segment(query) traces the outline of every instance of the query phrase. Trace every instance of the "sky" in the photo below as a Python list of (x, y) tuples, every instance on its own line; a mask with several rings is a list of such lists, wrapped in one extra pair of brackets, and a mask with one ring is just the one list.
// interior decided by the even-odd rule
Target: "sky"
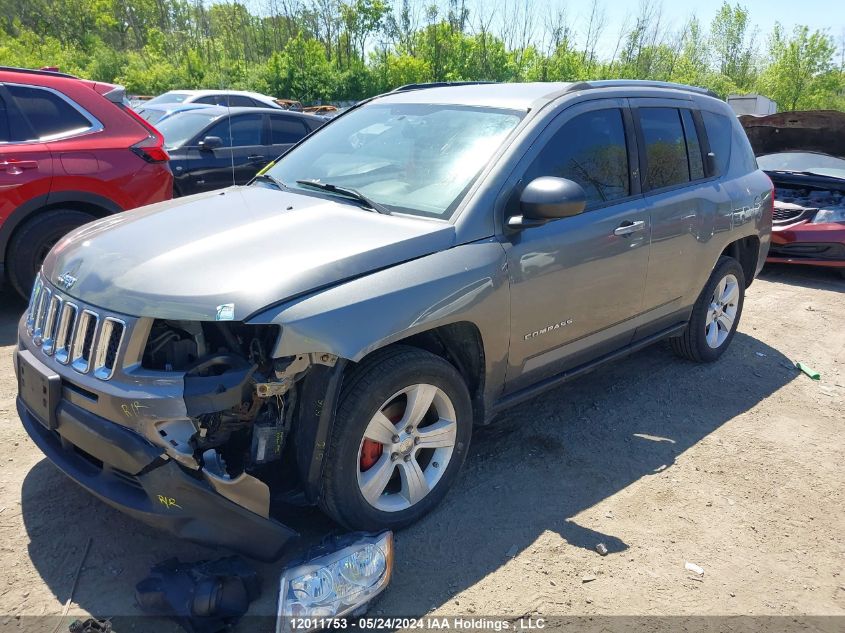
[[(752, 24), (757, 30), (757, 42), (763, 48), (776, 22), (780, 22), (788, 31), (796, 24), (805, 24), (812, 30), (827, 30), (840, 47), (845, 36), (845, 3), (841, 0), (731, 0), (731, 4), (738, 3), (748, 9)], [(662, 7), (663, 22), (670, 31), (680, 29), (690, 16), (695, 15), (706, 28), (721, 7), (721, 0), (652, 0), (653, 4)], [(625, 25), (626, 17), (630, 16), (629, 26), (638, 12), (641, 0), (598, 0), (605, 17), (604, 28), (597, 52), (603, 58), (611, 56), (620, 31)], [(528, 0), (534, 7), (536, 26), (541, 29), (545, 16), (564, 9), (571, 27), (575, 30), (578, 42), (582, 39), (587, 25), (593, 0)], [(468, 0), (472, 22), (480, 7), (483, 12), (494, 11), (501, 15), (503, 4), (522, 3), (526, 0)], [(446, 0), (436, 2), (441, 6), (446, 4)]]

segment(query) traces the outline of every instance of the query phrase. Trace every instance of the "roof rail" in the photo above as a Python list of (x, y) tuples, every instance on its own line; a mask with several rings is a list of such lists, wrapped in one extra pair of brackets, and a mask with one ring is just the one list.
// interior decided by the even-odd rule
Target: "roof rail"
[(76, 79), (79, 79), (76, 76), (51, 70), (41, 70), (4, 66), (0, 66), (0, 71), (6, 71), (40, 75), (44, 76), (61, 77)]
[(447, 87), (453, 87), (471, 85), (476, 85), (496, 83), (497, 82), (485, 81), (461, 81), (457, 82), (439, 82), (421, 83), (409, 84), (398, 87), (389, 92), (400, 92), (430, 88)]
[(672, 82), (649, 80), (613, 79), (609, 80), (605, 80), (585, 81), (572, 84), (565, 92), (602, 88), (624, 87), (633, 88), (639, 87), (646, 88), (665, 88), (707, 95), (715, 98), (719, 97), (712, 91), (702, 87), (693, 86)]

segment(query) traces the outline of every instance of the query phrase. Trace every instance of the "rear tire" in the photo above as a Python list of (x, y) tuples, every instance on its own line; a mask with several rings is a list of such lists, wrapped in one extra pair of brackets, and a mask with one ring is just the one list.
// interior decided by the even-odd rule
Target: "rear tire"
[(327, 454), (320, 501), (321, 508), (337, 522), (352, 530), (398, 529), (417, 521), (440, 502), (457, 477), (468, 451), (472, 427), (472, 408), (468, 390), (460, 374), (450, 363), (431, 353), (411, 347), (397, 345), (376, 354), (353, 372), (344, 384)]
[(730, 257), (721, 257), (694, 305), (689, 322), (681, 335), (670, 339), (670, 343), (674, 352), (680, 357), (696, 362), (712, 362), (718, 359), (729, 346), (736, 331), (741, 315), (744, 301), (745, 281), (743, 270), (739, 262)]
[(92, 214), (70, 209), (55, 209), (41, 213), (26, 221), (15, 231), (8, 248), (7, 271), (8, 278), (12, 286), (19, 295), (25, 299), (29, 296), (36, 276), (49, 250), (65, 235), (74, 229), (96, 219)]

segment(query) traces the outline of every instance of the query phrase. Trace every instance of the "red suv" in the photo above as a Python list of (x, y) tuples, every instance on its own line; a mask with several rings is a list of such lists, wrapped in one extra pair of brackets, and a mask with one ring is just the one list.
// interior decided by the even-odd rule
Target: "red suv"
[(172, 196), (172, 178), (161, 134), (126, 106), (123, 87), (80, 79), (56, 72), (0, 67), (0, 284), (4, 276), (18, 293), (27, 296), (44, 256), (63, 235), (80, 225), (116, 212), (168, 199)]

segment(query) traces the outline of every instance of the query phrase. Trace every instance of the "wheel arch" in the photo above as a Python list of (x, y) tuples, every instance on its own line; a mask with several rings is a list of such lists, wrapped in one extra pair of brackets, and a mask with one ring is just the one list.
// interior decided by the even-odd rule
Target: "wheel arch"
[(57, 209), (70, 209), (90, 213), (99, 219), (123, 210), (117, 203), (105, 197), (85, 192), (71, 192), (54, 192), (33, 198), (15, 209), (0, 226), (0, 263), (6, 263), (9, 245), (16, 231), (25, 223), (45, 212)]
[(758, 262), (761, 243), (759, 236), (755, 235), (749, 235), (738, 239), (728, 244), (722, 252), (719, 258), (726, 256), (731, 257), (739, 262), (744, 274), (746, 288), (750, 286), (755, 276)]

